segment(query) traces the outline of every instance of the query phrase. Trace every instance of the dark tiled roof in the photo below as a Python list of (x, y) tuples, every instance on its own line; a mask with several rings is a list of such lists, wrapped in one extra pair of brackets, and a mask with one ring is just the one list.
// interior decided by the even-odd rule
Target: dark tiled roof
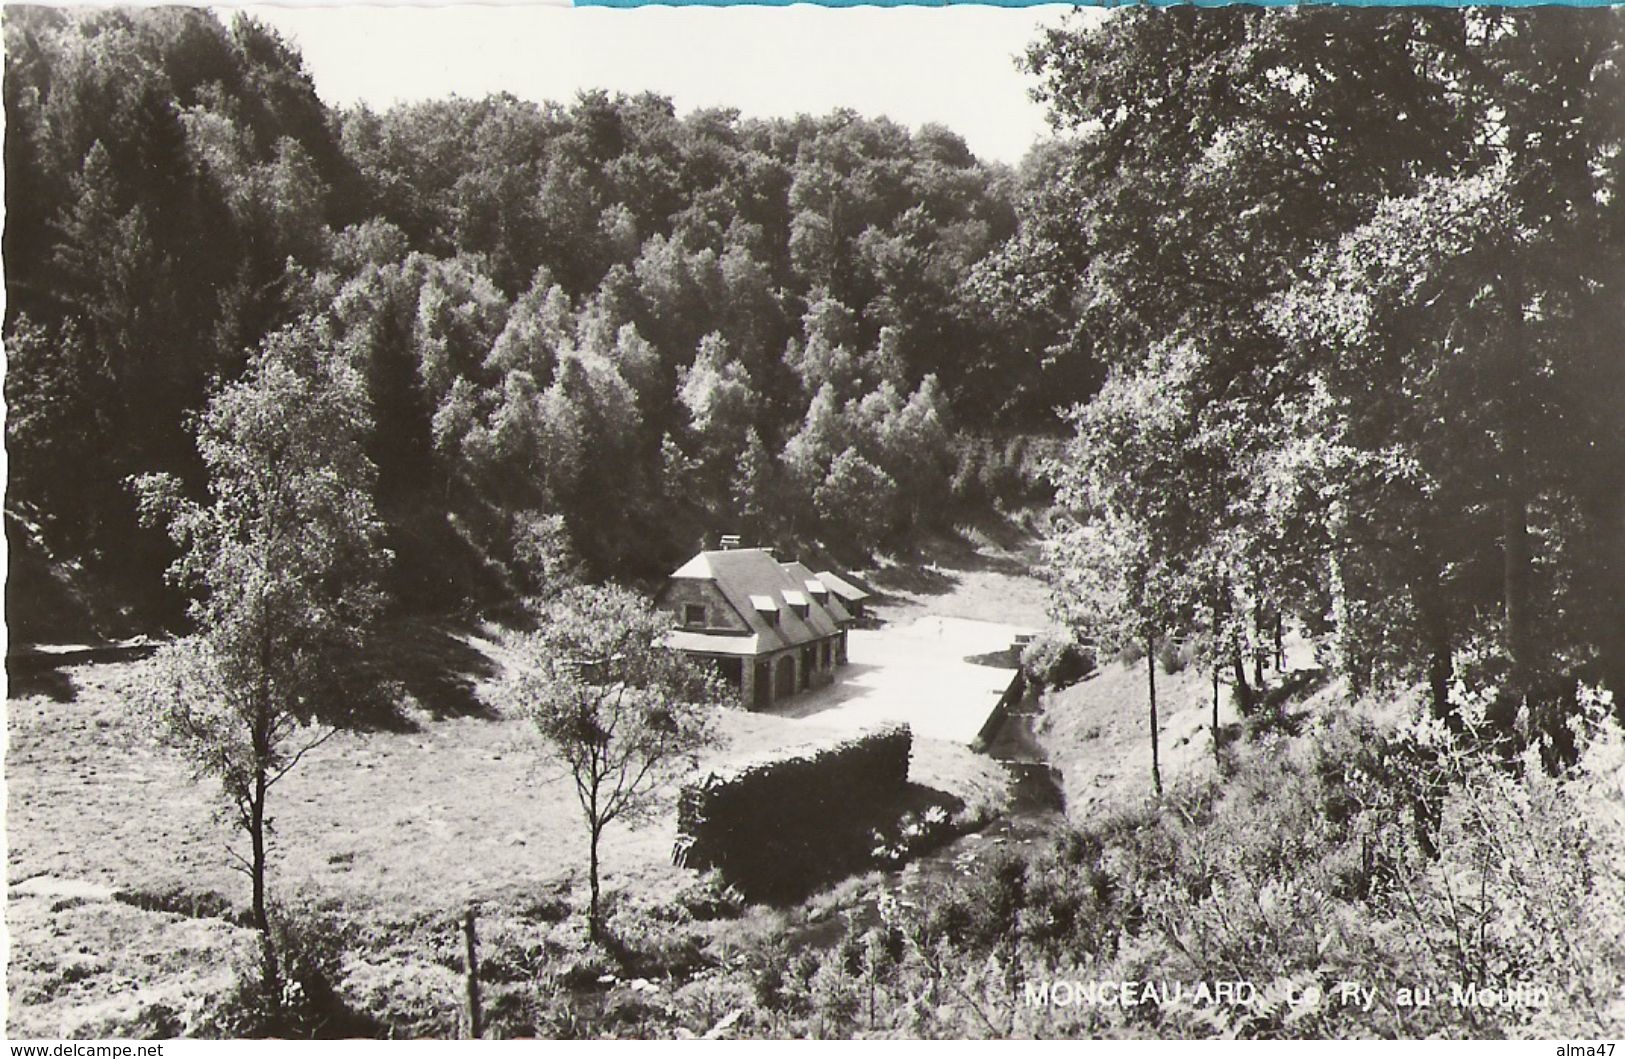
[[(843, 624), (852, 621), (852, 616), (843, 603), (841, 598), (821, 576), (813, 574), (803, 563), (792, 561), (781, 564), (792, 577), (804, 584), (814, 581), (821, 583), (826, 591), (826, 599), (823, 606), (837, 622)], [(814, 604), (818, 603), (815, 597)]]
[[(842, 610), (806, 598), (805, 617), (785, 596), (806, 595), (810, 576), (800, 564), (782, 564), (763, 548), (740, 548), (699, 553), (672, 574), (673, 579), (690, 578), (712, 580), (756, 636), (758, 654), (813, 642), (835, 635), (850, 616)], [(773, 625), (759, 609), (753, 596), (777, 608), (778, 622)]]

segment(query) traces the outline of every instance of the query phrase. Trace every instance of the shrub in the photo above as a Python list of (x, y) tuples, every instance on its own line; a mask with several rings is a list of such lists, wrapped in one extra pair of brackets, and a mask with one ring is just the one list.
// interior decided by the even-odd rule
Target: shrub
[[(1496, 755), (1465, 749), (1433, 721), (1382, 729), (1350, 708), (1334, 708), (1313, 719), (1300, 737), (1274, 735), (1233, 745), (1234, 768), (1226, 778), (1175, 783), (1161, 800), (1111, 811), (1044, 851), (985, 862), (967, 882), (927, 892), (904, 918), (911, 954), (897, 977), (899, 997), (950, 982), (974, 1033), (1273, 1037), (1568, 1036), (1604, 1032), (1625, 1013), (1625, 969), (1615, 951), (1625, 909), (1625, 804), (1616, 779), (1625, 762), (1625, 734), (1608, 732), (1581, 759), (1591, 767), (1562, 780), (1546, 776), (1534, 751), (1514, 769)], [(1018, 982), (1023, 979), (1194, 981), (1206, 977), (1245, 980), (1257, 987), (1256, 1002), (1246, 1005), (1205, 1004), (1187, 998), (1116, 1008), (1025, 1008)], [(1433, 988), (1433, 1006), (1291, 1004), (1310, 986), (1328, 991), (1342, 980)], [(1550, 1006), (1456, 1006), (1451, 987), (1504, 988), (1522, 982), (1544, 988)], [(944, 1032), (943, 1006), (914, 1032)]]
[(704, 921), (736, 918), (743, 912), (746, 904), (745, 898), (737, 889), (725, 881), (719, 871), (708, 870), (692, 883), (680, 890), (676, 897), (677, 904), (696, 920)]
[(950, 483), (950, 494), (965, 509), (985, 505), (988, 498), (980, 473), (985, 460), (984, 445), (966, 437), (957, 448), (955, 466)]
[(282, 993), (275, 1004), (264, 992), (259, 939), (241, 949), (234, 961), (235, 986), (212, 1004), (192, 1013), (189, 1035), (209, 1037), (324, 1039), (382, 1036), (383, 1026), (378, 1020), (351, 1007), (337, 991), (347, 934), (338, 918), (310, 902), (294, 902), (272, 908), (272, 941), (280, 963)]
[(564, 886), (554, 892), (540, 894), (524, 904), (519, 911), (520, 918), (530, 922), (540, 924), (551, 924), (561, 922), (569, 917), (573, 910), (568, 887)]
[(1170, 675), (1176, 674), (1188, 667), (1195, 655), (1195, 646), (1188, 643), (1181, 643), (1170, 638), (1165, 638), (1157, 642), (1156, 654), (1157, 662), (1163, 672)]
[(735, 1027), (757, 1007), (757, 1000), (750, 983), (725, 978), (712, 974), (702, 974), (676, 990), (672, 999), (678, 1016), (691, 1034), (698, 1036), (710, 1035), (716, 1037)]
[(567, 588), (582, 581), (583, 570), (563, 518), (556, 514), (545, 514), (534, 511), (521, 511), (512, 518), (513, 567), (521, 588), (527, 594), (550, 599)]
[(889, 833), (878, 829), (871, 831), (872, 842), (871, 855), (877, 867), (896, 868), (907, 862), (911, 857), (940, 845), (954, 830), (951, 816), (942, 805), (930, 805), (917, 814), (912, 812), (906, 813)]
[[(347, 959), (344, 992), (356, 1005), (374, 1016), (387, 1027), (387, 1035), (396, 1038), (446, 1038), (457, 1034), (462, 1018), (463, 977), (461, 971), (437, 962), (398, 953), (369, 953)], [(496, 991), (488, 986), (483, 994), (494, 999)]]
[(1073, 685), (1094, 670), (1096, 661), (1093, 649), (1050, 633), (1045, 633), (1038, 636), (1024, 648), (1020, 661), (1021, 670), (1029, 681), (1043, 687), (1058, 689)]

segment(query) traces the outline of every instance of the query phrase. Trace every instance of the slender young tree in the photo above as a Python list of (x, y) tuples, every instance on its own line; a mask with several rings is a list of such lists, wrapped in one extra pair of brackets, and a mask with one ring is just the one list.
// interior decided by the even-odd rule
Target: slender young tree
[(1156, 635), (1150, 632), (1145, 639), (1150, 729), (1151, 759), (1151, 768), (1154, 792), (1160, 797), (1164, 793), (1160, 769), (1159, 738), (1159, 726), (1156, 689)]
[(729, 700), (721, 681), (665, 645), (671, 619), (633, 591), (613, 586), (580, 586), (543, 605), (535, 631), (515, 635), (511, 641), (515, 661), (490, 694), (494, 706), (529, 717), (540, 735), (545, 754), (562, 764), (571, 776), (588, 832), (589, 932), (594, 940), (601, 936), (600, 842), (607, 826), (618, 821), (635, 827), (647, 821), (661, 803), (664, 784), (676, 771), (695, 765), (699, 751), (717, 743), (714, 710)]
[(1045, 544), (1046, 568), (1056, 615), (1081, 639), (1096, 643), (1102, 651), (1124, 651), (1132, 646), (1145, 648), (1150, 731), (1152, 787), (1159, 797), (1162, 792), (1158, 707), (1155, 675), (1157, 639), (1169, 629), (1184, 627), (1188, 622), (1183, 580), (1173, 569), (1158, 564), (1143, 534), (1118, 513), (1098, 510), (1092, 518), (1052, 536)]
[(376, 580), (387, 558), (370, 492), (374, 469), (362, 450), (369, 420), (361, 375), (329, 352), (320, 327), (308, 321), (269, 336), (239, 380), (216, 392), (197, 423), (196, 440), (208, 475), (206, 499), (187, 498), (178, 479), (159, 473), (134, 480), (144, 519), (165, 525), (182, 554), (169, 571), (172, 581), (194, 594), (189, 613), (196, 630), (158, 652), (147, 668), (141, 702), (162, 737), (185, 752), (199, 776), (220, 782), (229, 818), (248, 841), (248, 854), (233, 851), (234, 865), (252, 881), (252, 920), (262, 939), (264, 993), (273, 1014), (280, 1008), (281, 974), (271, 932), (267, 878), (271, 831), (269, 793), (312, 750), (335, 732), (334, 724), (367, 695), (353, 664), (382, 602)]

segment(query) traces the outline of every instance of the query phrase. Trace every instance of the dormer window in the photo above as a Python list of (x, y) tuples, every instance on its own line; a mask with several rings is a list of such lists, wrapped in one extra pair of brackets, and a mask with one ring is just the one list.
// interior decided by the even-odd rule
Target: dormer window
[(770, 595), (751, 595), (750, 600), (753, 607), (769, 625), (776, 627), (779, 623), (779, 617), (780, 609), (777, 603)]
[(794, 610), (799, 617), (806, 618), (809, 613), (809, 605), (807, 597), (801, 592), (788, 590), (783, 592), (784, 599)]
[(708, 623), (705, 605), (695, 604), (684, 604), (683, 609), (683, 623), (685, 627), (703, 627)]

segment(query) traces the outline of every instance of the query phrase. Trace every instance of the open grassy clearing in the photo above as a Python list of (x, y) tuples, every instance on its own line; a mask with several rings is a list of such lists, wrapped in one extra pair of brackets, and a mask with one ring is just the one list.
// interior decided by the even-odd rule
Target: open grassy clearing
[[(508, 892), (528, 893), (574, 881), (582, 838), (575, 793), (566, 776), (538, 760), (529, 724), (508, 718), (455, 717), (436, 720), (422, 715), (410, 731), (343, 732), (315, 751), (276, 790), (277, 878), (287, 885), (312, 885), (352, 902), (396, 908), (446, 908)], [(125, 702), (134, 667), (108, 664), (73, 671), (74, 695), (66, 702), (35, 696), (10, 702), (10, 882), (44, 875), (154, 890), (175, 887), (232, 894), (242, 887), (218, 852), (231, 833), (213, 819), (214, 790), (190, 780), (181, 759), (150, 742), (130, 718)], [(625, 888), (676, 884), (685, 874), (668, 863), (675, 828), (668, 816), (636, 831), (612, 827), (603, 846), (608, 884)], [(983, 812), (998, 807), (996, 768), (967, 753), (923, 744), (910, 780), (951, 793)], [(726, 743), (712, 758), (764, 752), (824, 735), (814, 723), (730, 710), (720, 723)]]
[[(215, 788), (192, 782), (181, 758), (150, 741), (128, 710), (134, 663), (82, 666), (58, 672), (47, 686), (25, 683), (8, 703), (8, 919), (14, 954), (10, 985), (14, 1034), (57, 1035), (78, 1027), (110, 1025), (188, 995), (219, 987), (218, 975), (247, 933), (219, 918), (198, 919), (107, 900), (113, 891), (158, 907), (210, 912), (246, 906), (247, 881), (228, 867), (223, 849), (236, 837), (215, 815)], [(411, 627), (385, 655), (385, 666), (404, 689), (402, 712), (371, 731), (343, 732), (316, 750), (274, 791), (273, 892), (308, 895), (367, 933), (398, 939), (476, 903), (497, 923), (545, 899), (568, 908), (584, 902), (585, 836), (573, 789), (565, 774), (540, 760), (527, 722), (492, 715), (479, 705), (478, 687), (497, 673), (502, 654), (489, 629), (471, 634)], [(660, 903), (696, 877), (669, 863), (676, 825), (668, 812), (640, 830), (611, 827), (602, 845), (605, 888), (636, 904)], [(919, 740), (909, 779), (963, 804), (966, 818), (986, 819), (1006, 804), (1006, 776), (996, 764), (961, 747)], [(711, 759), (760, 753), (826, 735), (816, 723), (730, 710), (720, 721), (725, 743)], [(419, 964), (408, 943), (378, 966)]]
[[(578, 910), (585, 904), (585, 836), (571, 784), (561, 772), (539, 760), (529, 724), (492, 713), (479, 694), (503, 664), (496, 628), (457, 628), (418, 622), (393, 627), (376, 653), (374, 667), (401, 690), (399, 712), (339, 735), (312, 753), (273, 793), (272, 893), (325, 908), (351, 948), (342, 973), (345, 995), (362, 1009), (409, 1008), (417, 1033), (453, 1033), (460, 987), (455, 918), (469, 903), (481, 908), (482, 937), (496, 950), (583, 954)], [(236, 836), (217, 818), (214, 786), (194, 783), (180, 757), (152, 742), (127, 707), (137, 663), (68, 666), (23, 677), (8, 686), (8, 925), (12, 938), (9, 1032), (18, 1037), (189, 1030), (186, 1014), (231, 985), (233, 963), (249, 960), (251, 933), (230, 921), (247, 905), (247, 879), (228, 868), (224, 849)], [(1025, 541), (977, 537), (937, 551), (934, 579), (912, 592), (883, 587), (878, 615), (890, 623), (939, 614), (1032, 624), (1041, 621), (1042, 587), (1024, 573)], [(603, 841), (604, 885), (626, 909), (659, 908), (696, 876), (670, 864), (675, 822), (668, 812), (641, 830), (611, 827)], [(1008, 805), (1008, 776), (996, 762), (952, 743), (916, 738), (910, 782), (963, 803), (965, 820), (988, 819)], [(873, 882), (849, 880), (795, 909), (756, 908), (715, 928), (719, 944), (777, 933), (863, 899)], [(818, 721), (732, 711), (721, 719), (726, 745), (713, 758), (756, 754), (824, 736)]]
[(860, 572), (877, 594), (871, 609), (886, 622), (903, 625), (927, 616), (956, 617), (1035, 628), (1049, 626), (1047, 589), (1031, 572), (1037, 557), (1038, 543), (1023, 527), (1002, 520), (985, 525), (961, 527), (955, 535), (939, 537), (928, 542), (919, 555), (908, 559), (889, 559), (872, 569)]
[[(1151, 794), (1151, 752), (1146, 663), (1143, 657), (1133, 661), (1104, 660), (1097, 670), (1072, 687), (1046, 693), (1036, 733), (1050, 761), (1062, 775), (1068, 815), (1078, 821), (1088, 820), (1101, 806), (1134, 803)], [(1165, 785), (1181, 778), (1206, 779), (1216, 773), (1211, 731), (1213, 690), (1211, 671), (1192, 662), (1170, 674), (1159, 665), (1156, 676), (1158, 708), (1160, 768)], [(1234, 739), (1239, 721), (1230, 684), (1221, 683), (1218, 718), (1223, 739)], [(1287, 639), (1286, 673), (1312, 667), (1312, 649), (1299, 639)], [(1265, 676), (1273, 684), (1280, 684), (1281, 673), (1266, 667)]]
[(180, 1028), (160, 1011), (180, 1012), (201, 999), (218, 995), (231, 986), (234, 967), (252, 953), (253, 932), (220, 918), (199, 918), (142, 909), (116, 900), (13, 892), (7, 897), (6, 916), (10, 940), (6, 1034), (11, 1037), (95, 1038), (126, 1035), (132, 1026), (146, 1025), (149, 1030), (173, 1036)]

